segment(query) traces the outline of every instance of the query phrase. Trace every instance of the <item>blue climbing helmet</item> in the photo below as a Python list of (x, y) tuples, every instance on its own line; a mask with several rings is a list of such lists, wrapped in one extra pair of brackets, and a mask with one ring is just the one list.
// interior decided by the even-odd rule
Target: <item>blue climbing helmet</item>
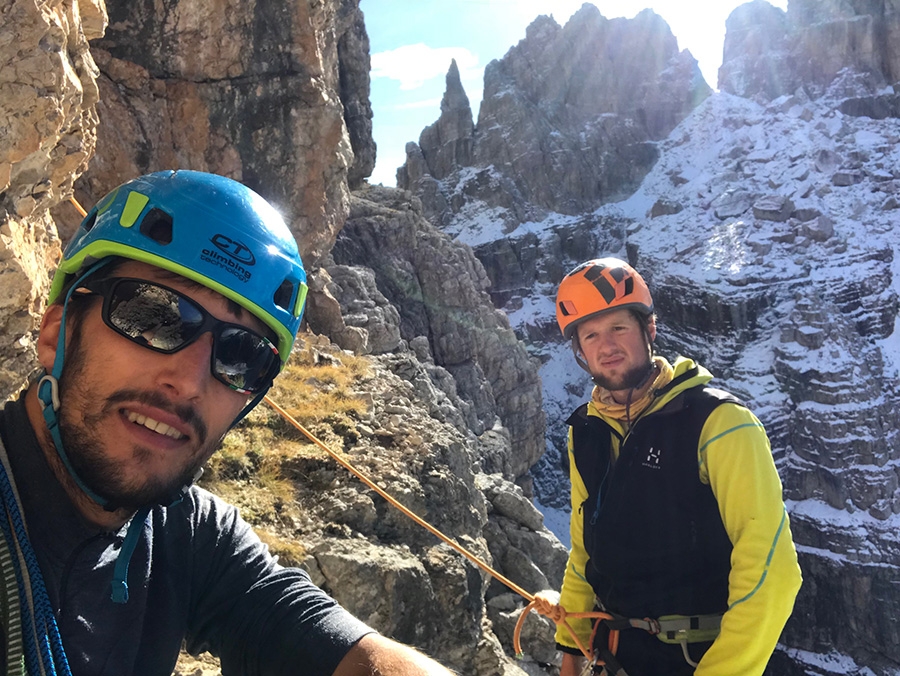
[[(59, 383), (65, 359), (66, 307), (74, 290), (114, 256), (147, 263), (172, 272), (214, 290), (250, 312), (274, 332), (282, 369), (289, 356), (301, 321), (307, 290), (306, 275), (293, 235), (278, 212), (258, 194), (234, 180), (206, 173), (180, 170), (154, 173), (128, 181), (104, 197), (87, 215), (65, 251), (52, 283), (48, 302), (61, 301), (63, 310), (53, 367), (37, 383), (42, 414), (59, 456), (69, 474), (87, 496), (109, 510), (118, 506), (85, 483), (72, 464), (61, 436)], [(117, 603), (126, 603), (129, 597), (127, 579), (129, 562), (151, 508), (147, 506), (140, 508), (130, 524), (113, 573), (111, 599)], [(231, 423), (235, 426), (265, 395), (268, 386), (261, 388)], [(183, 498), (192, 480), (159, 503), (172, 505)]]
[(165, 269), (206, 286), (240, 305), (274, 331), (282, 367), (286, 363), (300, 325), (307, 292), (306, 274), (294, 237), (279, 213), (260, 195), (238, 182), (222, 176), (194, 171), (179, 170), (153, 173), (126, 182), (101, 199), (87, 215), (65, 251), (52, 283), (48, 302), (56, 300), (70, 279), (82, 274), (102, 259), (115, 256), (144, 262)]
[[(103, 198), (87, 215), (65, 251), (52, 283), (48, 302), (61, 301), (63, 312), (53, 367), (38, 382), (38, 393), (44, 419), (62, 462), (79, 487), (98, 504), (109, 507), (109, 501), (84, 483), (70, 462), (59, 428), (59, 382), (65, 362), (66, 316), (68, 300), (79, 285), (114, 256), (144, 262), (172, 272), (210, 288), (244, 308), (275, 332), (281, 369), (287, 361), (300, 324), (307, 291), (306, 277), (295, 239), (278, 212), (258, 194), (234, 180), (206, 173), (180, 170), (150, 174), (128, 181)], [(269, 386), (261, 388), (232, 422), (233, 427), (263, 399)], [(176, 502), (188, 485), (169, 501)]]

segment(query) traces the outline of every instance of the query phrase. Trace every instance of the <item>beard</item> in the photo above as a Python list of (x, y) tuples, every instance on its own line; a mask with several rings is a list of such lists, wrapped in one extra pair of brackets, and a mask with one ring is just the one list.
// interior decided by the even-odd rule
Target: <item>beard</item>
[(592, 378), (595, 384), (608, 391), (620, 391), (638, 388), (644, 384), (652, 371), (652, 362), (649, 358), (645, 363), (634, 367), (628, 370), (619, 376), (614, 378), (601, 375), (592, 374)]
[[(76, 330), (73, 336), (59, 382), (60, 391), (59, 428), (64, 449), (75, 474), (94, 493), (108, 501), (107, 509), (125, 509), (134, 511), (142, 507), (157, 504), (168, 505), (177, 499), (183, 487), (191, 484), (204, 462), (218, 447), (224, 435), (209, 441), (207, 426), (195, 409), (188, 405), (174, 405), (161, 394), (151, 391), (120, 389), (103, 398), (88, 376), (87, 360)], [(137, 445), (132, 447), (130, 460), (115, 459), (106, 451), (98, 433), (119, 413), (120, 403), (137, 402), (175, 414), (191, 427), (195, 441), (194, 449), (184, 449), (171, 458), (171, 464), (182, 463), (169, 477), (152, 476), (148, 465), (159, 452)], [(139, 470), (143, 467), (149, 468), (142, 476), (136, 476), (133, 468), (130, 476), (126, 469), (126, 463)], [(103, 372), (95, 367), (93, 373)]]

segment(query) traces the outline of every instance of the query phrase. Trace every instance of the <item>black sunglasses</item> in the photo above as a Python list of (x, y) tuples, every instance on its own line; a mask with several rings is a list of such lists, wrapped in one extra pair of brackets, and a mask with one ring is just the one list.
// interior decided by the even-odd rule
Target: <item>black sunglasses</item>
[(213, 334), (213, 346), (210, 365), (212, 375), (227, 386), (241, 393), (258, 393), (268, 387), (280, 369), (280, 360), (276, 346), (267, 338), (241, 325), (222, 321), (214, 317), (195, 301), (173, 289), (144, 280), (131, 278), (110, 278), (85, 282), (79, 286), (103, 298), (102, 317), (106, 325), (121, 335), (144, 347), (165, 354), (174, 353), (186, 347), (207, 331)]

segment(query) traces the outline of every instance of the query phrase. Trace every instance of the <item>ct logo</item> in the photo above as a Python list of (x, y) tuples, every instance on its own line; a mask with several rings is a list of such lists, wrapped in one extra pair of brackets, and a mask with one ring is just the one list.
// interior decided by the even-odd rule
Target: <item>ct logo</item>
[(216, 234), (210, 240), (215, 247), (231, 258), (247, 265), (255, 265), (255, 258), (251, 250), (241, 242), (230, 238), (221, 234)]

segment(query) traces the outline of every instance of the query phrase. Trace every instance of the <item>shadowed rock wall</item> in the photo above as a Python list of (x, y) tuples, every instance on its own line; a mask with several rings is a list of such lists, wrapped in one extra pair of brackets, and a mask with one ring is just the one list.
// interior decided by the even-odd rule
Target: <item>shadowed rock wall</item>
[(789, 0), (787, 13), (763, 0), (756, 0), (737, 7), (728, 18), (723, 60), (719, 73), (719, 89), (745, 97), (757, 96), (770, 100), (802, 89), (813, 99), (822, 95), (840, 74), (846, 80), (835, 94), (841, 98), (854, 95), (873, 95), (900, 79), (900, 4), (895, 0)]

